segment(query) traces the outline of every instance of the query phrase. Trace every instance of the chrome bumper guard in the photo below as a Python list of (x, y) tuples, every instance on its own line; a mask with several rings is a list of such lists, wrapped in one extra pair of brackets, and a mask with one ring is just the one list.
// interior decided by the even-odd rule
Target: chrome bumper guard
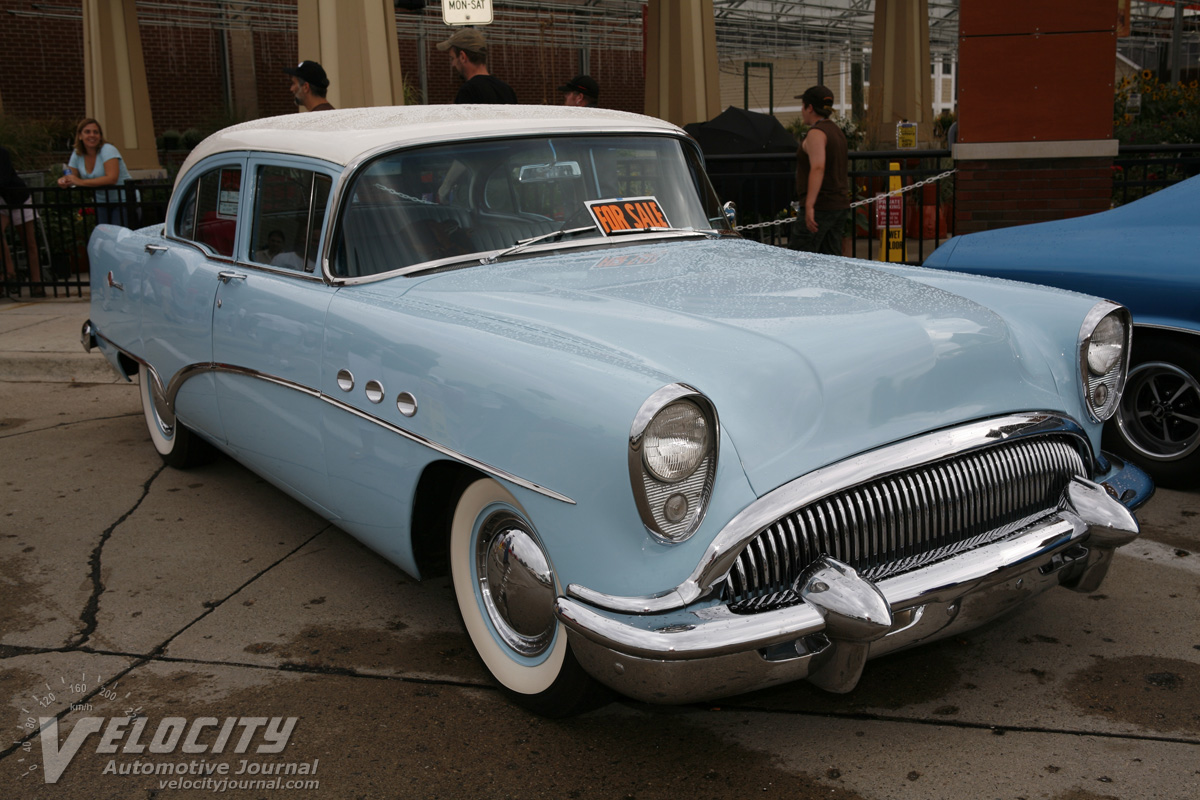
[(735, 614), (717, 600), (699, 601), (683, 609), (637, 614), (596, 607), (575, 597), (558, 597), (554, 612), (566, 628), (577, 659), (593, 677), (627, 695), (648, 702), (679, 703), (727, 696), (805, 678), (828, 691), (849, 692), (858, 682), (866, 659), (975, 628), (1052, 586), (1062, 585), (1080, 592), (1095, 592), (1108, 569), (1114, 549), (1135, 539), (1140, 530), (1131, 510), (1147, 500), (1153, 488), (1140, 469), (1116, 462), (1102, 485), (1080, 478), (1072, 480), (1058, 509), (1012, 536), (931, 565), (871, 583), (848, 566), (825, 555), (803, 572), (793, 585), (803, 604), (755, 614)]

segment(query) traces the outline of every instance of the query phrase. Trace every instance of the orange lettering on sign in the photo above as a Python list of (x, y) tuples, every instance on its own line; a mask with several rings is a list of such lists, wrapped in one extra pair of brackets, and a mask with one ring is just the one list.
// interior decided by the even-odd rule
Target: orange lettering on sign
[(606, 233), (611, 233), (613, 230), (623, 228), (623, 221), (616, 209), (612, 206), (598, 206), (597, 210), (604, 220), (606, 228)]

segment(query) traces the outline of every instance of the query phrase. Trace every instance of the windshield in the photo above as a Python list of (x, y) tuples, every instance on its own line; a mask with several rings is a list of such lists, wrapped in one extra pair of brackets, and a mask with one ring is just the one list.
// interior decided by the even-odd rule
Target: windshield
[[(594, 244), (619, 234), (666, 230), (729, 231), (729, 223), (694, 151), (672, 136), (600, 136), (590, 135), (463, 142), (394, 152), (376, 159), (359, 171), (343, 198), (341, 224), (331, 264), (335, 276), (352, 278), (379, 274), (429, 262), (489, 255), (510, 249), (527, 254), (539, 245), (526, 241), (544, 235), (545, 241)], [(563, 236), (547, 236), (562, 230)]]

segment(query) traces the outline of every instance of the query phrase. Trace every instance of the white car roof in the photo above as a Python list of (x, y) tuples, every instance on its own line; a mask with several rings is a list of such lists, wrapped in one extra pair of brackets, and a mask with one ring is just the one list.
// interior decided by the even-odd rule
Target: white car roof
[(209, 136), (195, 148), (184, 163), (177, 178), (181, 181), (195, 164), (213, 154), (236, 151), (263, 151), (314, 157), (345, 166), (366, 154), (392, 147), (503, 135), (594, 132), (683, 133), (677, 126), (656, 118), (606, 109), (520, 105), (431, 105), (425, 106), (375, 107), (291, 114), (260, 119), (235, 125)]

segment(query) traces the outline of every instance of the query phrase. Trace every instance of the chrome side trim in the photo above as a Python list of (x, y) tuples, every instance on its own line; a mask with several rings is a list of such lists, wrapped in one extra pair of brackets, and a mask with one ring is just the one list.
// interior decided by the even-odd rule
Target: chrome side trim
[(680, 608), (703, 596), (725, 579), (744, 546), (783, 515), (843, 489), (909, 469), (946, 456), (959, 455), (1002, 441), (1052, 433), (1074, 436), (1079, 442), (1088, 475), (1095, 474), (1090, 445), (1084, 430), (1071, 419), (1053, 412), (1025, 412), (971, 423), (922, 435), (847, 459), (807, 474), (765, 495), (738, 514), (718, 533), (691, 575), (677, 587), (653, 595), (630, 597), (608, 595), (577, 584), (568, 585), (567, 594), (595, 606), (619, 612), (640, 614), (659, 613)]
[(165, 400), (167, 410), (171, 417), (170, 424), (174, 424), (174, 405), (179, 390), (188, 379), (207, 372), (221, 372), (240, 375), (265, 381), (290, 389), (320, 400), (413, 442), (500, 479), (558, 501), (576, 506), (575, 501), (567, 496), (479, 460), (458, 452), (380, 418), (365, 412), (313, 388), (283, 378), (240, 366), (215, 362), (190, 364), (179, 370), (164, 389), (161, 378), (155, 368), (143, 359), (121, 348), (100, 334), (94, 333), (119, 351), (140, 364), (145, 366)]

